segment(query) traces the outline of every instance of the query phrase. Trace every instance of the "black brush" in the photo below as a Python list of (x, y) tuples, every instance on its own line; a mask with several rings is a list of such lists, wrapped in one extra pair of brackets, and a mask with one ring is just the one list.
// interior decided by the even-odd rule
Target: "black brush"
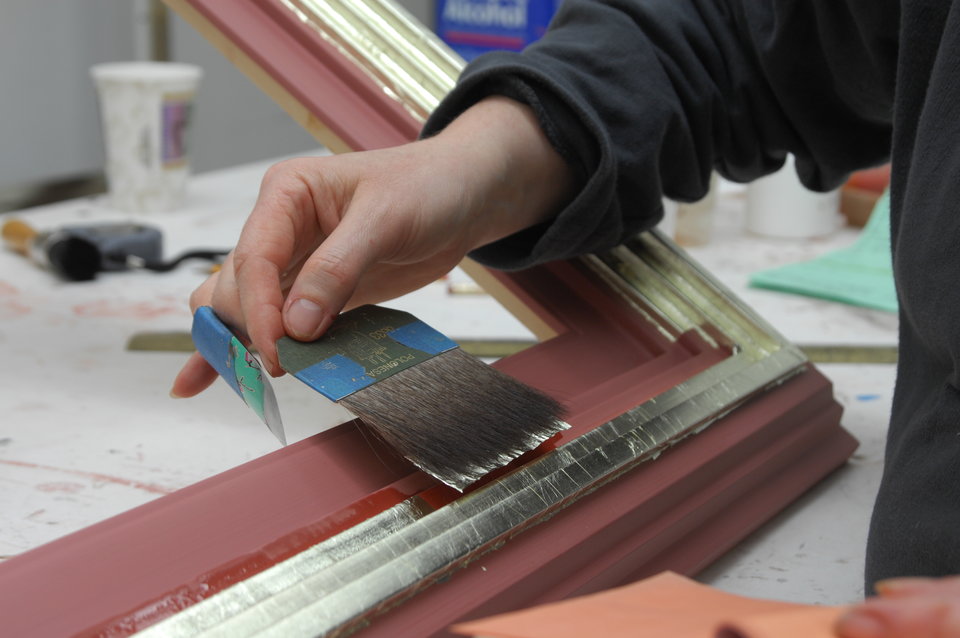
[(454, 342), (408, 313), (376, 306), (363, 306), (339, 316), (324, 336), (309, 344), (282, 337), (277, 344), (281, 367), (322, 394), (346, 407), (404, 457), (445, 484), (461, 490), (569, 426), (561, 420), (563, 409), (559, 402), (466, 354)]
[(160, 272), (171, 270), (187, 259), (204, 259), (214, 261), (226, 255), (229, 251), (203, 249), (188, 251), (169, 261), (162, 260), (162, 236), (160, 230), (146, 225), (130, 223), (114, 223), (67, 226), (51, 232), (39, 232), (24, 222), (15, 219), (5, 222), (2, 228), (2, 237), (14, 250), (48, 267), (59, 276), (70, 281), (86, 281), (94, 279), (99, 272), (145, 269)]

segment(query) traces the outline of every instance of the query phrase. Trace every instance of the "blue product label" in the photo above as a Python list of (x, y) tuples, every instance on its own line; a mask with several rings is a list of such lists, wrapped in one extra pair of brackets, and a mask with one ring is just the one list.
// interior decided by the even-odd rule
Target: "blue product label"
[(336, 401), (374, 383), (376, 379), (368, 374), (364, 367), (355, 361), (341, 354), (337, 354), (295, 373), (295, 377), (332, 400)]
[(469, 60), (484, 52), (495, 50), (508, 50), (519, 51), (543, 35), (555, 11), (555, 0), (439, 0), (437, 8), (437, 31), (441, 38), (462, 56)]
[(278, 438), (282, 443), (286, 444), (285, 435), (276, 398), (259, 362), (226, 326), (219, 319), (210, 307), (204, 306), (197, 309), (193, 319), (192, 335), (195, 346), (203, 357), (258, 416)]
[(389, 338), (405, 346), (425, 352), (431, 355), (436, 355), (456, 347), (456, 343), (438, 331), (421, 321), (418, 320), (397, 328), (388, 333)]
[(242, 396), (242, 392), (233, 369), (236, 355), (231, 349), (236, 347), (234, 334), (219, 320), (211, 308), (207, 306), (199, 307), (194, 316), (192, 328), (192, 338), (197, 349), (204, 358), (230, 386), (238, 395)]
[(309, 386), (335, 401), (457, 346), (453, 341), (408, 313), (376, 306), (363, 306), (340, 315), (320, 339), (309, 343), (297, 342), (285, 336), (276, 342), (281, 367)]

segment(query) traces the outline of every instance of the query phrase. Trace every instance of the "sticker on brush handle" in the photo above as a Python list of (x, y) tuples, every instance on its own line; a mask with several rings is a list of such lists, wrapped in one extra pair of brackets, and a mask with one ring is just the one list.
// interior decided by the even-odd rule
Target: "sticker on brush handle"
[(409, 313), (377, 306), (367, 305), (341, 314), (319, 340), (305, 343), (284, 337), (277, 341), (278, 356), (282, 368), (333, 401), (337, 401), (374, 383), (456, 347), (456, 343)]
[(198, 308), (194, 316), (192, 331), (192, 338), (197, 349), (204, 358), (259, 417), (282, 443), (286, 444), (285, 435), (276, 398), (268, 379), (264, 374), (260, 362), (219, 319), (210, 307), (205, 306)]

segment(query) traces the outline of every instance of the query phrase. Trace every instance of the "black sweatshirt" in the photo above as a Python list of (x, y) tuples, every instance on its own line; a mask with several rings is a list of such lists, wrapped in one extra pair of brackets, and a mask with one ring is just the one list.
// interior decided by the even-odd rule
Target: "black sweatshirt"
[(577, 172), (582, 187), (577, 198), (552, 221), (477, 250), (472, 256), (496, 268), (519, 268), (607, 248), (659, 221), (661, 196), (692, 202), (705, 194), (712, 169), (735, 181), (748, 181), (779, 169), (787, 153), (796, 155), (799, 177), (811, 189), (826, 190), (839, 186), (851, 171), (892, 160), (892, 241), (900, 307), (900, 359), (883, 479), (872, 519), (867, 556), (867, 585), (887, 576), (960, 574), (960, 281), (960, 70), (960, 0), (565, 0), (546, 36), (521, 54), (493, 53), (475, 60), (426, 126), (425, 135), (438, 130), (470, 105), (490, 94), (506, 95), (532, 105), (550, 141)]

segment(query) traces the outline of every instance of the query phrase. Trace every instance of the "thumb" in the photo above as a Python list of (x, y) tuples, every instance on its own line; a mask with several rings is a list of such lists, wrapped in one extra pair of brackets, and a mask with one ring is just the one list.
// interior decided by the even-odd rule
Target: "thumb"
[(283, 311), (283, 320), (286, 333), (297, 340), (313, 341), (323, 334), (352, 296), (363, 273), (377, 259), (376, 244), (372, 241), (363, 241), (363, 230), (354, 228), (346, 220), (338, 225), (303, 265), (287, 296)]

